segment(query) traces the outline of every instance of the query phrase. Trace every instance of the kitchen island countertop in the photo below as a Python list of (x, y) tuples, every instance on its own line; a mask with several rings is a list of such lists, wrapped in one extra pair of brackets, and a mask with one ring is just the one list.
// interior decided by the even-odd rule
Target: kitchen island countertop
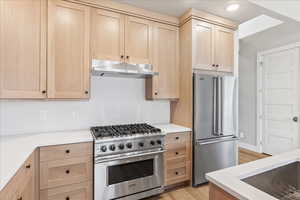
[(247, 163), (217, 171), (206, 174), (206, 178), (212, 183), (238, 199), (243, 200), (278, 200), (278, 199), (250, 185), (242, 181), (242, 179), (256, 175), (294, 162), (300, 161), (300, 149), (278, 155), (262, 159)]

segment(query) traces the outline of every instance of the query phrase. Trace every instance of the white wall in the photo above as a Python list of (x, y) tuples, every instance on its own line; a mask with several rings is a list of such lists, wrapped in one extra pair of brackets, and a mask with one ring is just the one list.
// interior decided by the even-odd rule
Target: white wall
[(109, 78), (92, 77), (91, 90), (91, 96), (90, 100), (82, 101), (72, 101), (24, 100), (4, 100), (0, 101), (0, 133), (3, 135), (9, 135), (63, 130), (82, 129), (86, 129), (96, 125), (107, 125), (125, 123), (147, 122), (150, 123), (168, 123), (170, 120), (170, 105), (169, 101), (145, 101), (145, 79)]
[(241, 139), (241, 142), (254, 146), (258, 145), (257, 144), (256, 119), (257, 112), (256, 111), (256, 90), (257, 76), (256, 72), (257, 62), (257, 52), (263, 51), (282, 46), (297, 42), (300, 42), (300, 31), (299, 29), (300, 25), (295, 24), (294, 30), (289, 26), (286, 23), (277, 27), (273, 28), (240, 41), (239, 64), (239, 131), (244, 133), (245, 137)]

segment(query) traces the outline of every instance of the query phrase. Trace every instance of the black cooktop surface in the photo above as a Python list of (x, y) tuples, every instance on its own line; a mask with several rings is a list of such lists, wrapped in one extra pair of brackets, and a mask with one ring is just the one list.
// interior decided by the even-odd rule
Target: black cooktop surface
[(141, 124), (130, 124), (120, 125), (106, 126), (102, 126), (92, 127), (91, 130), (95, 137), (95, 138), (99, 139), (105, 137), (113, 137), (128, 136), (138, 134), (144, 134), (159, 133), (162, 131), (158, 128), (156, 128), (148, 124), (144, 123), (139, 123)]

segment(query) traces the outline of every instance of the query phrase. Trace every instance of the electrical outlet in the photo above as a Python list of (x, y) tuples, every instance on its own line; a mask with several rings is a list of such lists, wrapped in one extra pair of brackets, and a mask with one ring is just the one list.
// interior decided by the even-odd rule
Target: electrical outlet
[(240, 134), (240, 138), (245, 138), (245, 136), (244, 132), (240, 132), (239, 136)]
[(75, 111), (72, 112), (72, 117), (74, 120), (78, 120), (79, 118), (79, 114)]
[(46, 121), (48, 116), (48, 111), (46, 110), (41, 110), (40, 113), (40, 120), (42, 121)]

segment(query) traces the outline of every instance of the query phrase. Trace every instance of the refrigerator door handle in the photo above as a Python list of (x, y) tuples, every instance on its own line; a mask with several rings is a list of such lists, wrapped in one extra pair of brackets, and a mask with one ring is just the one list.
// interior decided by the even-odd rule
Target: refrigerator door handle
[(211, 140), (213, 139), (204, 141), (198, 140), (196, 142), (196, 144), (202, 146), (202, 145), (206, 145), (218, 143), (224, 142), (231, 141), (239, 140), (239, 138), (235, 136), (229, 138), (223, 139), (225, 138), (221, 139), (217, 139)]
[(217, 77), (213, 77), (213, 126), (213, 130), (212, 134), (216, 136), (218, 136), (217, 125), (218, 124), (217, 119), (218, 119), (217, 116), (217, 111), (218, 113), (217, 108)]
[(218, 104), (219, 104), (218, 115), (219, 122), (218, 129), (218, 135), (221, 136), (223, 135), (223, 78), (221, 77), (219, 77), (219, 85), (218, 89), (219, 94), (218, 101), (219, 101)]

